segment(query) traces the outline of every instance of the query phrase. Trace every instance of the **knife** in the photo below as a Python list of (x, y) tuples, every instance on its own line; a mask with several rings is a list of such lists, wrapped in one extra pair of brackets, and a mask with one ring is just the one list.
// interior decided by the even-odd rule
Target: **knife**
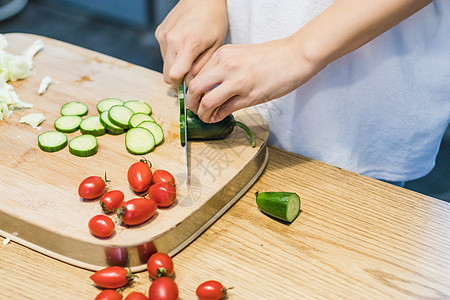
[(186, 179), (186, 183), (189, 190), (190, 180), (188, 162), (188, 143), (187, 145), (188, 137), (188, 130), (187, 117), (186, 110), (187, 110), (185, 101), (186, 93), (186, 86), (183, 80), (183, 84), (178, 86), (178, 94), (180, 109), (180, 138), (181, 146), (185, 148), (185, 165)]

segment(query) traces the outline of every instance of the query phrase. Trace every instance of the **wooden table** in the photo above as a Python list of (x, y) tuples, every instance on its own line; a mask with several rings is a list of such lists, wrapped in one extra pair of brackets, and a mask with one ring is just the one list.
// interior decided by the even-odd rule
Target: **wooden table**
[[(180, 299), (195, 299), (195, 289), (201, 282), (211, 279), (219, 280), (226, 286), (234, 288), (229, 291), (229, 299), (382, 299), (395, 298), (450, 299), (450, 204), (446, 202), (368, 178), (316, 161), (271, 147), (269, 162), (262, 176), (239, 201), (195, 241), (174, 257), (176, 273), (175, 278), (180, 290)], [(93, 299), (99, 291), (88, 278), (92, 272), (66, 264), (11, 242), (6, 245), (0, 244), (0, 299)], [(255, 191), (277, 191), (296, 191), (302, 198), (302, 213), (291, 225), (283, 224), (261, 213), (257, 208), (254, 195)], [(133, 291), (147, 292), (151, 282), (146, 272), (141, 272), (131, 285), (125, 289), (124, 296)]]

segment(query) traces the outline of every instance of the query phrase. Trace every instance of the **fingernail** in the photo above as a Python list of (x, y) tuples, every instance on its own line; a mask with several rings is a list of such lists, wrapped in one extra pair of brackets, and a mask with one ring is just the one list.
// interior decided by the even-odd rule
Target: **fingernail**
[(210, 121), (212, 124), (213, 122), (214, 124), (215, 120), (213, 116), (211, 116)]

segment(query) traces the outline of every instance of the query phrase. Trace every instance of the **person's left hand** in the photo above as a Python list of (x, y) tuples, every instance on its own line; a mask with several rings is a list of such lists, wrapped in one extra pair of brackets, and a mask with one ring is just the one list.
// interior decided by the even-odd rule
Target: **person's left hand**
[(313, 64), (304, 59), (296, 46), (295, 41), (288, 38), (260, 44), (246, 45), (225, 45), (219, 48), (195, 78), (190, 81), (186, 100), (187, 107), (199, 116), (206, 123), (218, 122), (233, 112), (243, 108), (269, 101), (282, 96), (292, 91), (311, 78), (316, 72)]

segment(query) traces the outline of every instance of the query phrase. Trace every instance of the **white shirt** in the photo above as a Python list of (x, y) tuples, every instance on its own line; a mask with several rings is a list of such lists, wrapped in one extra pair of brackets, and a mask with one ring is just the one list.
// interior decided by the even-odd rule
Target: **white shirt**
[[(304, 85), (284, 97), (256, 106), (257, 110), (266, 118), (270, 127), (269, 144), (374, 178), (396, 181), (404, 181), (416, 179), (425, 175), (433, 168), (442, 137), (450, 121), (450, 0), (438, 0), (362, 47), (330, 64)], [(329, 0), (228, 0), (229, 28), (228, 41), (237, 44), (253, 44), (286, 37), (295, 32), (334, 2)]]

